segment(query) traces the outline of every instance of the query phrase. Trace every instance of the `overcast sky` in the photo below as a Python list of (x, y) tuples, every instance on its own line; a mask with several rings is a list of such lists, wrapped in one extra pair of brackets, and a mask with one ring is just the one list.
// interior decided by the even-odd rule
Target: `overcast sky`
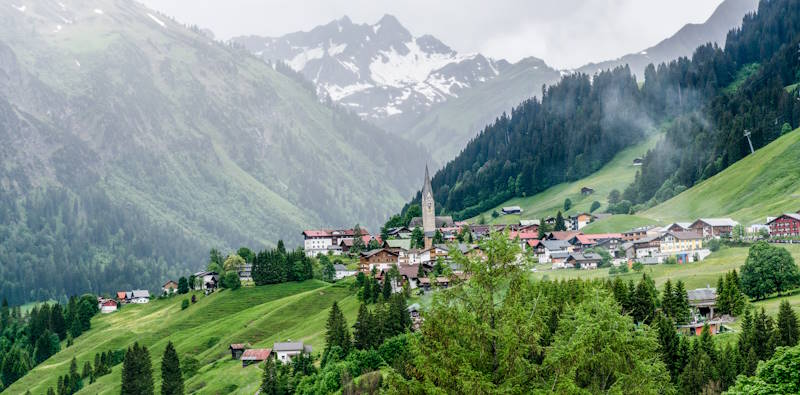
[(291, 32), (310, 29), (347, 14), (355, 23), (375, 23), (384, 13), (394, 14), (413, 35), (432, 34), (459, 52), (479, 52), (494, 57), (514, 61), (527, 56), (535, 56), (558, 68), (575, 68), (588, 62), (611, 59), (646, 48), (673, 34), (687, 22), (704, 22), (722, 0), (410, 0), (142, 0), (149, 6), (186, 23), (209, 28), (220, 38), (225, 39), (239, 35), (279, 36)]

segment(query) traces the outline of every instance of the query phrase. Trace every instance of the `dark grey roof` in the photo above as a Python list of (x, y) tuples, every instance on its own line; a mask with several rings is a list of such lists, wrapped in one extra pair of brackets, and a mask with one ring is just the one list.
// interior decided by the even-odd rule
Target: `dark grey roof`
[(717, 295), (716, 288), (712, 288), (706, 287), (708, 288), (701, 288), (687, 291), (688, 300), (691, 302), (694, 301), (711, 300), (715, 300)]
[[(451, 216), (436, 216), (435, 219), (436, 228), (440, 228), (451, 227), (455, 224)], [(413, 217), (409, 223), (409, 228), (412, 229), (416, 227), (422, 227), (423, 225), (422, 217)]]
[(567, 258), (570, 254), (569, 252), (565, 251), (558, 251), (560, 252), (555, 252), (551, 254), (551, 258), (557, 258), (555, 259), (562, 258)]
[(570, 258), (571, 257), (577, 261), (591, 261), (595, 260), (599, 261), (603, 259), (602, 258), (599, 254), (591, 253), (574, 253), (570, 254)]
[(568, 241), (564, 240), (542, 240), (541, 243), (547, 250), (553, 251), (564, 250), (571, 246)]
[(142, 297), (146, 298), (150, 298), (150, 295), (148, 290), (134, 290), (130, 293), (132, 294), (132, 298), (138, 298)]
[(348, 271), (347, 267), (345, 265), (341, 264), (336, 264), (334, 265), (335, 271)]

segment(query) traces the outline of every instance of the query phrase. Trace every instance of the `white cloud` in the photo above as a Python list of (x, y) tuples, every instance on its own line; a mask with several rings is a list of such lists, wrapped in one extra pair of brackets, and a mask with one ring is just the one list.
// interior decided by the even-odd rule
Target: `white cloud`
[(557, 67), (576, 67), (588, 62), (604, 60), (644, 49), (671, 35), (686, 23), (704, 21), (722, 0), (674, 0), (670, 1), (640, 0), (502, 0), (495, 1), (475, 0), (409, 0), (400, 2), (387, 0), (305, 0), (300, 2), (292, 0), (230, 0), (223, 2), (216, 0), (143, 0), (150, 6), (182, 21), (210, 28), (223, 39), (238, 35), (252, 34), (276, 36), (299, 30), (307, 30), (347, 14), (356, 23), (373, 23), (386, 13), (393, 14), (415, 35), (430, 33), (460, 52), (480, 52), (514, 61), (527, 56), (536, 56)]

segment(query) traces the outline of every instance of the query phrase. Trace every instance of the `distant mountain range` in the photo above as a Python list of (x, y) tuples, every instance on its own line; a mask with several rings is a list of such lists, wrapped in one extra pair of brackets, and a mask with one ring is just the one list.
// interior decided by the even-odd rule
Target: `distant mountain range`
[(386, 15), (374, 24), (355, 24), (347, 16), (306, 32), (297, 32), (274, 38), (251, 36), (234, 37), (232, 41), (241, 45), (266, 61), (282, 61), (314, 83), (320, 96), (327, 96), (352, 112), (386, 130), (423, 143), (431, 152), (434, 164), (441, 166), (454, 157), (486, 125), (527, 98), (541, 95), (541, 87), (558, 81), (562, 75), (577, 72), (591, 74), (627, 63), (640, 80), (647, 64), (664, 62), (683, 56), (690, 56), (697, 46), (712, 41), (723, 45), (727, 31), (740, 24), (743, 16), (756, 8), (758, 0), (725, 0), (703, 24), (688, 24), (671, 37), (652, 47), (616, 60), (589, 64), (574, 70), (557, 70), (533, 56), (513, 64), (503, 59), (493, 59), (480, 54), (460, 54), (431, 35), (413, 36), (394, 16)]
[(657, 65), (684, 56), (690, 56), (698, 46), (710, 42), (714, 42), (724, 47), (727, 33), (734, 27), (740, 26), (744, 15), (757, 9), (759, 0), (724, 0), (704, 23), (696, 24), (686, 24), (675, 34), (653, 46), (637, 53), (629, 54), (617, 59), (596, 63), (590, 63), (575, 70), (588, 74), (594, 74), (595, 72), (627, 64), (633, 73), (642, 81), (645, 67), (651, 63)]
[[(234, 249), (244, 245), (259, 249), (285, 238), (289, 246), (298, 245), (303, 227), (352, 226), (358, 222), (373, 232), (389, 213), (398, 209), (418, 185), (428, 156), (420, 147), (332, 106), (325, 106), (291, 71), (274, 68), (244, 50), (216, 42), (198, 29), (188, 28), (155, 11), (126, 0), (59, 0), (0, 5), (0, 246), (0, 289), (12, 300), (43, 300), (81, 292), (158, 285), (178, 271), (204, 268), (208, 248)], [(11, 262), (25, 262), (23, 271)]]

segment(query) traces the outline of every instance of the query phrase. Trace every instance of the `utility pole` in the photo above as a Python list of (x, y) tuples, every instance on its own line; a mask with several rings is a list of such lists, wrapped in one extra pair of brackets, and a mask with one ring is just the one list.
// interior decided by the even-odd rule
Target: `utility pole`
[(751, 154), (755, 152), (754, 151), (752, 143), (750, 136), (751, 136), (751, 132), (749, 130), (745, 129), (744, 134), (745, 137), (747, 137), (749, 145), (751, 152)]

